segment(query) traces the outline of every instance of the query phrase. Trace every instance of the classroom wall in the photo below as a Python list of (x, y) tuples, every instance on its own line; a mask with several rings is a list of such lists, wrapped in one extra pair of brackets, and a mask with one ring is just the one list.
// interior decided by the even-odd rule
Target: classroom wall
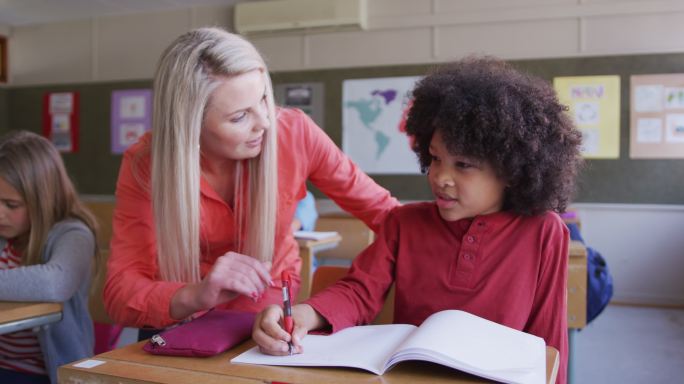
[[(619, 75), (621, 79), (620, 94), (620, 155), (619, 159), (589, 160), (581, 174), (576, 201), (587, 202), (638, 204), (684, 204), (684, 159), (629, 159), (629, 149), (630, 121), (629, 116), (630, 92), (629, 75), (653, 73), (684, 73), (684, 53), (659, 54), (545, 59), (509, 60), (514, 66), (550, 81), (556, 76)], [(425, 74), (431, 65), (394, 65), (390, 66), (276, 72), (272, 75), (274, 83), (314, 82), (322, 84), (325, 91), (325, 116), (323, 127), (331, 138), (339, 145), (342, 141), (342, 83), (347, 79), (400, 76), (415, 76)], [(372, 175), (376, 181), (392, 191), (400, 199), (430, 199), (433, 195), (420, 175)], [(389, 132), (395, 127), (382, 127)]]
[(230, 27), (232, 18), (232, 6), (210, 6), (171, 11), (107, 17), (56, 23), (16, 27), (11, 30), (10, 61), (10, 83), (15, 86), (42, 84), (61, 84), (148, 79), (152, 78), (155, 64), (162, 51), (174, 38), (192, 28), (209, 25), (218, 25)]
[[(369, 0), (369, 31), (288, 33), (250, 38), (266, 56), (276, 81), (308, 81), (322, 73), (382, 76), (392, 70), (394, 74), (419, 74), (430, 64), (473, 53), (486, 53), (517, 61), (533, 70), (545, 70), (537, 63), (560, 62), (565, 58), (577, 64), (564, 67), (567, 73), (595, 74), (587, 63), (600, 64), (609, 69), (613, 55), (635, 54), (634, 58), (645, 57), (653, 63), (672, 61), (684, 69), (684, 61), (680, 57), (684, 51), (684, 1), (617, 0), (422, 0)], [(14, 28), (10, 29), (10, 88), (4, 95), (0, 88), (0, 130), (3, 122), (14, 129), (40, 130), (40, 99), (45, 91), (76, 90), (82, 93), (81, 139), (85, 145), (82, 153), (65, 155), (65, 160), (81, 191), (90, 194), (112, 194), (120, 157), (108, 154), (109, 94), (114, 89), (149, 87), (155, 63), (164, 46), (184, 30), (204, 25), (232, 26), (232, 6), (216, 6), (137, 15), (119, 16)], [(667, 161), (632, 161), (625, 172), (613, 173), (615, 161), (594, 161), (584, 175), (584, 197), (580, 212), (588, 244), (600, 250), (609, 261), (616, 281), (616, 299), (623, 302), (684, 305), (684, 289), (681, 284), (684, 267), (684, 243), (673, 231), (684, 221), (681, 166), (672, 168)], [(420, 185), (420, 175), (408, 180), (381, 177), (383, 185), (397, 193), (408, 184)], [(340, 133), (335, 121), (323, 127), (339, 143)], [(430, 199), (429, 190), (416, 188), (410, 199)], [(633, 176), (625, 189), (615, 182), (631, 172)], [(644, 71), (625, 56), (623, 63), (631, 70)], [(339, 84), (325, 91), (339, 99)], [(624, 142), (621, 147), (621, 161), (627, 161)], [(624, 204), (610, 204), (615, 197)], [(622, 140), (627, 138), (623, 124)], [(648, 199), (634, 201), (635, 196)], [(330, 120), (336, 115), (326, 113)]]
[(684, 206), (631, 204), (633, 205), (579, 203), (573, 205), (581, 219), (582, 233), (586, 243), (596, 249), (605, 257), (614, 279), (615, 289), (613, 300), (622, 303), (640, 303), (684, 307), (684, 237), (681, 232), (684, 227)]
[(79, 92), (79, 150), (75, 153), (66, 153), (62, 155), (67, 169), (77, 188), (82, 193), (89, 194), (110, 195), (114, 193), (121, 157), (111, 153), (110, 142), (110, 114), (111, 92), (115, 90), (151, 88), (152, 84), (150, 79), (141, 81), (129, 81), (64, 84), (60, 85), (13, 87), (7, 91), (7, 108), (8, 112), (7, 125), (12, 130), (27, 130), (42, 134), (43, 124), (43, 97), (46, 92)]
[[(482, 52), (510, 59), (595, 56), (620, 54), (684, 52), (684, 2), (677, 0), (469, 0), (368, 0), (369, 29), (365, 31), (286, 33), (249, 37), (268, 59), (271, 70), (276, 71), (431, 63), (444, 61), (471, 53)], [(206, 25), (232, 26), (232, 5), (226, 5), (132, 15), (93, 18), (84, 20), (12, 28), (10, 36), (10, 80), (12, 85), (50, 84), (141, 79), (151, 78), (155, 62), (164, 46), (179, 34), (189, 28)]]
[(683, 51), (684, 41), (680, 38), (684, 31), (684, 5), (681, 1), (617, 0), (463, 0), (457, 1), (369, 0), (369, 31), (265, 37), (252, 39), (271, 60), (272, 67), (278, 70), (292, 70), (439, 62), (476, 52), (483, 52), (509, 59), (588, 56), (635, 53)]

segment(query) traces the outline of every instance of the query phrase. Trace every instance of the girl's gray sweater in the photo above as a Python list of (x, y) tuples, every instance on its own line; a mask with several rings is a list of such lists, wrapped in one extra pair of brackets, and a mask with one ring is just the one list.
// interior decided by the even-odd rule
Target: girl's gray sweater
[[(0, 301), (59, 302), (63, 303), (63, 317), (61, 321), (39, 328), (38, 337), (50, 378), (53, 383), (57, 382), (57, 368), (61, 365), (93, 355), (94, 337), (93, 324), (89, 314), (88, 301), (95, 250), (95, 236), (81, 220), (69, 219), (54, 225), (48, 234), (42, 257), (44, 264), (25, 266), (9, 270), (0, 270)], [(0, 250), (6, 245), (6, 239), (0, 238)]]

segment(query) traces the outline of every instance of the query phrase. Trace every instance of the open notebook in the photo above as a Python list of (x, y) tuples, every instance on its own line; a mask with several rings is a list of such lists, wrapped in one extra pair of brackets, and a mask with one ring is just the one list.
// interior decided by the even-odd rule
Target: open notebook
[(351, 327), (331, 335), (307, 335), (302, 342), (304, 353), (290, 356), (272, 356), (263, 354), (255, 347), (232, 359), (232, 363), (293, 366), (355, 367), (381, 375), (401, 361), (418, 360), (433, 362), (486, 378), (506, 383), (545, 384), (546, 362), (545, 343), (542, 339), (459, 310), (447, 310), (433, 314), (418, 327), (406, 324), (374, 325)]

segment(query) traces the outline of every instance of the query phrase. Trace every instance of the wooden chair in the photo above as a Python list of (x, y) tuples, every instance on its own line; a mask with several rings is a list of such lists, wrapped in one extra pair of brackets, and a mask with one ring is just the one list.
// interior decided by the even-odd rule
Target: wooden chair
[(97, 220), (99, 226), (97, 242), (101, 258), (101, 263), (98, 269), (94, 271), (89, 300), (89, 311), (94, 324), (96, 338), (95, 343), (95, 353), (98, 354), (111, 350), (118, 340), (122, 331), (123, 327), (115, 323), (109, 316), (104, 308), (103, 297), (103, 290), (106, 277), (107, 266), (106, 265), (109, 254), (110, 241), (112, 233), (112, 224), (114, 205), (113, 199), (84, 199), (84, 203), (89, 210), (93, 213)]
[(329, 214), (321, 215), (316, 222), (316, 231), (336, 231), (341, 235), (342, 241), (334, 248), (322, 251), (316, 253), (316, 258), (323, 263), (327, 260), (343, 260), (348, 261), (352, 260), (364, 249), (374, 241), (374, 233), (359, 219), (346, 213), (331, 213)]
[(333, 264), (348, 267), (353, 259), (374, 240), (374, 233), (360, 220), (346, 213), (323, 214), (317, 221), (315, 230), (325, 232), (336, 231), (341, 237), (329, 240), (334, 246), (326, 246), (320, 241), (298, 241), (300, 249), (300, 256), (303, 261), (301, 273), (302, 284), (296, 302), (300, 302), (310, 297), (310, 288), (312, 284), (313, 256), (315, 256), (319, 266)]
[(97, 239), (98, 247), (103, 250), (108, 250), (110, 246), (109, 244), (112, 234), (112, 230), (113, 212), (115, 204), (113, 200), (97, 199), (90, 200), (84, 199), (84, 204), (93, 214), (97, 220), (99, 226)]
[(99, 226), (98, 231), (97, 242), (101, 258), (101, 265), (94, 273), (93, 279), (91, 283), (91, 293), (89, 299), (89, 307), (91, 316), (95, 322), (106, 324), (114, 324), (107, 314), (104, 308), (102, 296), (104, 284), (106, 276), (106, 265), (109, 254), (109, 245), (112, 233), (112, 223), (114, 206), (115, 204), (113, 200), (103, 199), (90, 199), (84, 198), (84, 204), (93, 214), (97, 220)]
[(100, 249), (99, 251), (101, 255), (101, 265), (94, 273), (91, 283), (91, 289), (89, 299), (89, 310), (93, 321), (104, 324), (115, 324), (108, 315), (104, 307), (103, 298), (103, 292), (106, 275), (107, 266), (106, 265), (109, 254), (109, 250), (104, 250)]
[[(346, 275), (348, 271), (348, 267), (334, 266), (320, 266), (314, 271), (311, 292), (312, 296), (333, 284)], [(395, 290), (394, 283), (391, 287), (382, 309), (373, 322), (373, 324), (391, 324), (393, 320), (393, 315)]]

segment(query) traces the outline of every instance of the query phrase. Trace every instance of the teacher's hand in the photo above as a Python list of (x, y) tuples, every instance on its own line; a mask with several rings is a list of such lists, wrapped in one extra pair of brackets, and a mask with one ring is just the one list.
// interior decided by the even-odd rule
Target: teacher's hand
[(198, 311), (209, 309), (233, 299), (241, 294), (257, 300), (266, 289), (272, 283), (269, 270), (271, 266), (271, 262), (261, 262), (251, 257), (233, 252), (228, 252), (217, 259), (210, 271), (201, 282), (187, 285), (177, 291), (171, 301), (170, 310), (171, 318), (182, 319)]

